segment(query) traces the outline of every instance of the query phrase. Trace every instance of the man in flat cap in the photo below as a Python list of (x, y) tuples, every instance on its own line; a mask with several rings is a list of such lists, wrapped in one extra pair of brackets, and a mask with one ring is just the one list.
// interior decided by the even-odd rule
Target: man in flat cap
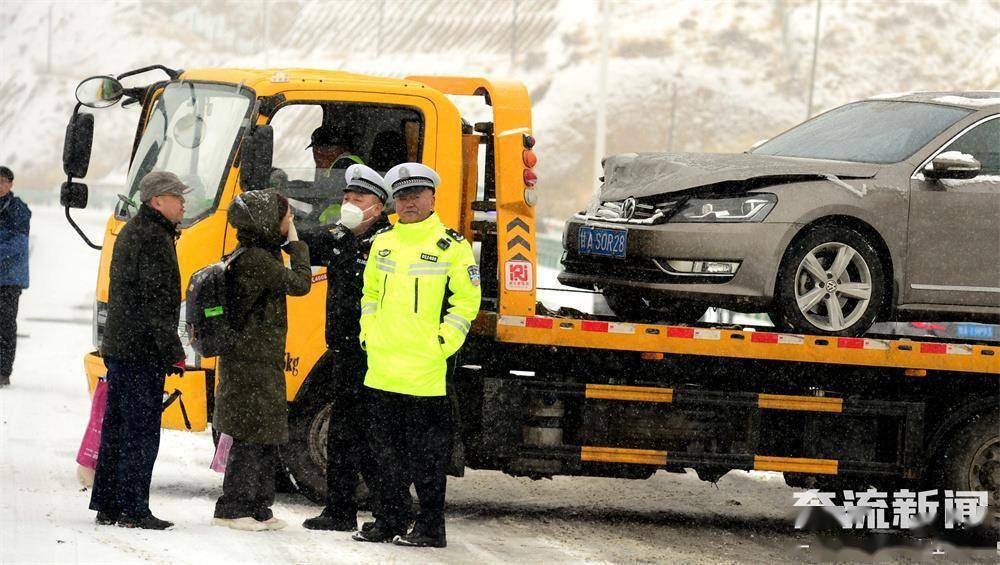
[(331, 370), (324, 380), (313, 384), (324, 397), (332, 401), (327, 441), (326, 506), (320, 515), (306, 520), (303, 524), (306, 529), (321, 530), (356, 531), (357, 527), (357, 505), (355, 495), (358, 473), (362, 475), (374, 499), (378, 489), (376, 472), (362, 421), (365, 414), (359, 396), (366, 369), (366, 357), (357, 340), (360, 329), (362, 277), (376, 233), (390, 225), (383, 211), (388, 196), (383, 179), (376, 171), (362, 164), (352, 164), (345, 172), (346, 185), (338, 225), (301, 232), (299, 237), (309, 245), (312, 264), (327, 268), (326, 339)]
[(142, 203), (137, 214), (122, 229), (115, 242), (110, 268), (110, 280), (107, 324), (100, 351), (107, 369), (108, 396), (90, 509), (98, 511), (96, 522), (103, 525), (117, 524), (124, 527), (161, 530), (170, 528), (174, 524), (154, 517), (148, 504), (151, 475), (159, 447), (163, 389), (166, 374), (182, 372), (185, 355), (177, 332), (181, 299), (180, 277), (175, 246), (179, 225), (184, 216), (184, 195), (191, 190), (172, 172), (152, 171), (139, 182), (139, 197)]
[[(364, 382), (363, 401), (368, 408), (369, 441), (381, 472), (379, 513), (373, 526), (354, 535), (356, 541), (389, 542), (403, 546), (446, 547), (444, 515), (446, 483), (446, 466), (451, 447), (452, 429), (451, 406), (446, 387), (449, 359), (460, 349), (479, 311), (481, 295), (479, 270), (470, 244), (457, 231), (447, 228), (434, 211), (435, 192), (441, 180), (434, 170), (420, 163), (404, 163), (391, 168), (384, 177), (400, 221), (377, 235), (371, 247), (371, 260), (365, 265), (359, 342), (367, 352), (368, 366)], [(410, 502), (408, 486), (412, 478), (421, 507), (412, 530), (407, 532), (407, 512)]]

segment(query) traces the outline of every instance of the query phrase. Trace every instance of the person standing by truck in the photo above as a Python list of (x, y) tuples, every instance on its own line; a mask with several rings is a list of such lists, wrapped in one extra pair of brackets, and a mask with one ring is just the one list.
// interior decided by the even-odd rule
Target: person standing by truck
[[(260, 190), (239, 194), (228, 207), (228, 221), (236, 229), (241, 253), (231, 264), (227, 273), (226, 289), (232, 327), (237, 334), (229, 353), (221, 355), (213, 427), (233, 438), (226, 466), (222, 495), (216, 502), (213, 524), (235, 529), (256, 531), (282, 529), (287, 524), (274, 516), (271, 507), (275, 494), (275, 470), (279, 460), (278, 447), (288, 441), (288, 421), (284, 367), (287, 326), (286, 296), (304, 296), (310, 291), (311, 281), (308, 246), (298, 239), (287, 199), (276, 191)], [(291, 268), (285, 267), (281, 253), (284, 249), (291, 257)]]
[(12, 193), (14, 177), (12, 170), (5, 166), (0, 166), (0, 388), (9, 385), (16, 350), (17, 330), (17, 314), (20, 295), (29, 285), (29, 246), (28, 242), (31, 213), (27, 205)]
[[(405, 163), (394, 167), (386, 173), (386, 185), (395, 201), (399, 222), (375, 237), (371, 252), (374, 259), (365, 266), (359, 341), (368, 354), (368, 368), (364, 382), (363, 399), (368, 408), (369, 441), (382, 475), (379, 485), (379, 512), (372, 528), (355, 533), (356, 541), (389, 542), (405, 546), (446, 547), (444, 515), (447, 461), (451, 445), (453, 421), (446, 386), (449, 359), (460, 349), (479, 311), (481, 296), (479, 271), (470, 244), (459, 233), (446, 227), (434, 211), (435, 191), (441, 180), (434, 170), (420, 163)], [(410, 478), (415, 485), (421, 508), (411, 532), (406, 532), (406, 515), (410, 503), (408, 487)]]
[(163, 391), (166, 374), (182, 372), (185, 356), (178, 334), (181, 297), (180, 278), (175, 242), (179, 235), (178, 227), (184, 216), (184, 195), (191, 190), (172, 172), (152, 171), (139, 182), (140, 208), (136, 215), (123, 227), (116, 240), (110, 266), (108, 316), (101, 351), (107, 369), (108, 395), (90, 507), (98, 512), (96, 522), (102, 525), (117, 524), (124, 527), (160, 530), (171, 528), (173, 523), (154, 517), (148, 506), (151, 477), (159, 446)]
[(312, 265), (327, 267), (326, 336), (328, 355), (332, 355), (331, 376), (324, 394), (332, 396), (327, 442), (326, 506), (319, 516), (305, 520), (303, 527), (314, 530), (353, 531), (357, 529), (357, 504), (354, 497), (358, 474), (364, 478), (373, 500), (377, 498), (377, 479), (366, 435), (357, 424), (364, 419), (363, 406), (358, 398), (366, 369), (366, 358), (357, 341), (360, 330), (362, 276), (376, 232), (390, 225), (383, 212), (388, 197), (383, 178), (374, 170), (362, 164), (353, 164), (345, 172), (346, 184), (339, 223), (332, 228), (323, 227), (300, 234), (308, 245)]

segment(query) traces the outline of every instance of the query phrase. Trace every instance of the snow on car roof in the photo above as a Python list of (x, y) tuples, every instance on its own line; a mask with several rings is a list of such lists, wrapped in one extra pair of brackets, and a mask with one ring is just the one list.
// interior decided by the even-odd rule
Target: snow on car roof
[(964, 92), (910, 92), (881, 94), (868, 98), (875, 100), (892, 100), (946, 104), (976, 110), (992, 106), (1000, 106), (1000, 91), (966, 91)]

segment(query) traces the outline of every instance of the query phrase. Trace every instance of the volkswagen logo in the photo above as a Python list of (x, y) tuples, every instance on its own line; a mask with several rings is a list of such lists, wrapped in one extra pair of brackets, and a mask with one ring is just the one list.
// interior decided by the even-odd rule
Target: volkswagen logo
[(635, 212), (636, 206), (636, 201), (634, 197), (629, 197), (623, 201), (622, 208), (622, 218), (627, 220), (632, 218)]

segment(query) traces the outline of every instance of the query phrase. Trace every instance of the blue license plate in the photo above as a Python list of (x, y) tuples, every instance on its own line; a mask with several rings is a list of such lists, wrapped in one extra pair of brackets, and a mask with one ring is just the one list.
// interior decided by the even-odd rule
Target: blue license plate
[(588, 226), (581, 226), (578, 233), (579, 252), (585, 254), (621, 258), (626, 257), (627, 239), (627, 230), (611, 229)]

